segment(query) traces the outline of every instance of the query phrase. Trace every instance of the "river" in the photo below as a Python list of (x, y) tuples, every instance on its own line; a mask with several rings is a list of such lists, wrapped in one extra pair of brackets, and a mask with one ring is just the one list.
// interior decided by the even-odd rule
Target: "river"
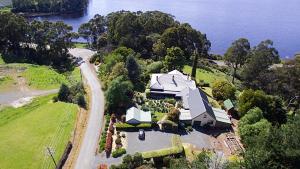
[(81, 24), (86, 22), (96, 14), (106, 15), (111, 12), (122, 10), (139, 11), (159, 10), (174, 15), (177, 20), (188, 23), (201, 32), (206, 33), (212, 44), (211, 53), (223, 54), (233, 41), (241, 37), (248, 38), (253, 46), (265, 39), (270, 39), (274, 41), (274, 45), (279, 51), (282, 58), (290, 56), (294, 56), (295, 53), (300, 52), (300, 0), (90, 0), (89, 5), (86, 11), (83, 15), (75, 15), (39, 17), (36, 19), (55, 21), (61, 20), (68, 24), (73, 26), (75, 32)]

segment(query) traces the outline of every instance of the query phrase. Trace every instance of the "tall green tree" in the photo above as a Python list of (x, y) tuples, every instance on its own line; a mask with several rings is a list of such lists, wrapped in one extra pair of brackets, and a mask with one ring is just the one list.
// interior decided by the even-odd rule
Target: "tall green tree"
[(185, 59), (184, 52), (178, 47), (172, 47), (167, 49), (167, 55), (165, 56), (164, 63), (166, 68), (170, 71), (176, 69), (181, 70), (183, 67), (185, 63)]
[(138, 63), (134, 57), (134, 56), (131, 55), (127, 57), (126, 63), (126, 67), (128, 71), (128, 76), (132, 83), (134, 83), (134, 84), (140, 81), (141, 71), (140, 65)]
[(267, 41), (263, 41), (251, 50), (249, 54), (249, 58), (246, 63), (242, 72), (242, 76), (244, 80), (244, 84), (247, 86), (255, 88), (259, 88), (260, 86), (256, 85), (258, 84), (258, 77), (264, 72), (269, 69), (270, 66), (276, 63), (280, 63), (280, 58), (278, 52), (273, 46), (273, 42), (270, 40), (265, 40)]
[(250, 49), (250, 44), (248, 40), (243, 38), (240, 38), (232, 43), (231, 47), (228, 48), (224, 56), (225, 62), (230, 65), (233, 69), (232, 79), (232, 83), (234, 83), (234, 80), (236, 76), (236, 72), (238, 68), (244, 65), (247, 59)]
[(124, 112), (130, 103), (132, 103), (133, 93), (133, 86), (131, 82), (129, 81), (124, 80), (124, 77), (120, 76), (112, 81), (109, 86), (105, 94), (106, 98), (106, 105), (107, 109), (111, 112), (115, 112), (117, 113)]

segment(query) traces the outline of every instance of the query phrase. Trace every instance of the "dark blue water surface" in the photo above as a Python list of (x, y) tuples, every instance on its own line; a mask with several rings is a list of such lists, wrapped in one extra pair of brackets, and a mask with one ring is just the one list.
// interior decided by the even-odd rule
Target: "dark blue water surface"
[(295, 53), (300, 52), (300, 0), (90, 0), (89, 6), (86, 12), (83, 16), (57, 16), (45, 17), (39, 18), (53, 21), (62, 20), (66, 23), (72, 25), (75, 31), (82, 23), (86, 22), (96, 14), (106, 15), (111, 12), (122, 10), (139, 11), (159, 10), (173, 15), (181, 22), (185, 22), (189, 23), (195, 28), (206, 34), (212, 43), (211, 53), (223, 54), (234, 40), (241, 37), (248, 38), (253, 46), (265, 39), (270, 39), (274, 41), (274, 45), (279, 51), (281, 57), (294, 56)]

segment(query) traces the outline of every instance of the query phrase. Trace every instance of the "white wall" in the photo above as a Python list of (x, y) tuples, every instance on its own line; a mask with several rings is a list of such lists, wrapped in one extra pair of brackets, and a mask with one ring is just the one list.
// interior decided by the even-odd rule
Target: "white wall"
[(208, 122), (213, 121), (212, 125), (210, 126), (214, 126), (216, 122), (214, 118), (213, 118), (206, 112), (202, 114), (193, 119), (192, 120), (192, 125), (193, 125), (195, 121), (201, 121), (201, 126), (203, 126), (208, 123)]

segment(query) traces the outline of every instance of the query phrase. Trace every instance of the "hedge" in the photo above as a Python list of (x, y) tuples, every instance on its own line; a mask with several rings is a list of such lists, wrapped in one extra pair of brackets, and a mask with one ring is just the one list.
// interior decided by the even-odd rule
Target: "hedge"
[(151, 128), (152, 126), (152, 124), (150, 123), (141, 123), (137, 125), (133, 125), (126, 123), (115, 123), (115, 126), (117, 130), (131, 129), (146, 128)]
[(116, 150), (112, 152), (112, 157), (116, 158), (122, 156), (124, 154), (126, 154), (126, 149), (122, 148), (118, 148), (120, 149), (116, 149)]
[(110, 153), (112, 148), (112, 144), (113, 138), (112, 137), (112, 133), (109, 132), (107, 135), (106, 141), (105, 148), (106, 153)]
[(168, 148), (157, 150), (145, 152), (142, 153), (143, 158), (146, 159), (158, 157), (162, 157), (170, 155), (182, 153), (183, 152), (183, 148), (182, 143), (179, 136), (177, 135), (173, 135), (172, 138), (172, 147), (170, 148)]

